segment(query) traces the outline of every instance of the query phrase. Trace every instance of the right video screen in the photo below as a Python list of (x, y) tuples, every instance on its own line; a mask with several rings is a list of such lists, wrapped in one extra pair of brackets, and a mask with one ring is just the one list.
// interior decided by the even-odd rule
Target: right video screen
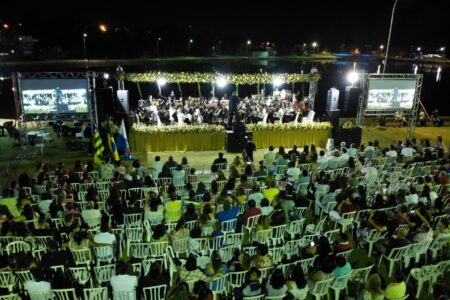
[(367, 110), (407, 110), (412, 108), (414, 101), (416, 86), (416, 80), (414, 79), (403, 80), (397, 79), (372, 79), (369, 80), (369, 90), (368, 95)]

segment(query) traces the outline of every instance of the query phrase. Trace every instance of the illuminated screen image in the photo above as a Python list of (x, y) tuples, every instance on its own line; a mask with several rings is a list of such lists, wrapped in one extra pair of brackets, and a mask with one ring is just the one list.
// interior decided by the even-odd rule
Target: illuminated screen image
[(405, 110), (412, 109), (416, 88), (416, 80), (381, 79), (370, 79), (369, 84), (368, 100), (367, 105), (367, 110)]
[(88, 113), (88, 83), (87, 79), (21, 79), (20, 84), (24, 114), (71, 113)]

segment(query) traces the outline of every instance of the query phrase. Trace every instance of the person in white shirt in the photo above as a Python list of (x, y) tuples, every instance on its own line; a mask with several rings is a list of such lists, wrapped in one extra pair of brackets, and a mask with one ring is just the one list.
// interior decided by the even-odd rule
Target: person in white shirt
[(325, 170), (327, 168), (328, 164), (328, 159), (329, 158), (325, 157), (325, 153), (322, 149), (319, 153), (319, 157), (317, 158), (317, 162), (320, 170)]
[(347, 149), (345, 148), (341, 148), (341, 154), (338, 159), (339, 161), (339, 166), (341, 167), (346, 166), (350, 157), (347, 152)]
[(391, 144), (390, 147), (390, 149), (387, 153), (386, 151), (386, 155), (387, 157), (392, 159), (396, 159), (398, 154), (394, 145)]
[(114, 250), (116, 245), (116, 236), (112, 233), (109, 232), (109, 227), (107, 222), (102, 222), (101, 226), (100, 227), (100, 232), (94, 235), (93, 240), (97, 247), (111, 247), (105, 253), (105, 257), (114, 254)]
[(401, 155), (404, 157), (412, 158), (416, 151), (411, 147), (411, 143), (408, 141), (407, 141), (405, 146), (401, 151)]
[[(118, 261), (116, 268), (116, 274), (111, 277), (110, 281), (113, 293), (113, 299), (130, 299), (128, 300), (136, 299), (136, 289), (138, 284), (138, 280), (136, 276), (127, 274), (129, 269), (127, 263), (122, 261)], [(128, 296), (123, 296), (124, 293)]]
[(273, 211), (274, 209), (270, 204), (268, 199), (267, 198), (263, 198), (261, 202), (261, 214), (266, 216), (270, 215)]
[(366, 182), (371, 183), (376, 182), (378, 178), (378, 172), (376, 168), (372, 166), (372, 164), (373, 163), (369, 162), (366, 167), (364, 167), (361, 171), (362, 174), (364, 174)]
[(417, 205), (419, 201), (419, 197), (414, 187), (410, 187), (409, 192), (409, 193), (406, 197), (405, 195), (406, 204), (411, 207)]
[(31, 272), (35, 280), (25, 282), (24, 287), (28, 294), (31, 300), (42, 300), (53, 299), (52, 289), (50, 283), (47, 279), (43, 270), (36, 268), (31, 268)]
[(90, 221), (94, 220), (98, 220), (98, 224), (100, 224), (101, 218), (101, 214), (100, 210), (96, 209), (94, 209), (94, 203), (93, 201), (89, 201), (86, 206), (86, 209), (85, 209), (81, 212), (81, 216), (83, 220), (91, 226), (91, 225)]
[(339, 162), (339, 154), (340, 154), (339, 150), (335, 150), (331, 152), (329, 157), (328, 158), (327, 165), (328, 169), (334, 169), (338, 168)]
[(254, 200), (256, 204), (256, 207), (260, 208), (260, 206), (261, 202), (264, 197), (259, 188), (256, 184), (253, 188), (253, 192), (247, 197), (247, 202), (251, 200)]
[(155, 161), (153, 162), (152, 169), (152, 177), (154, 180), (158, 179), (158, 175), (161, 173), (163, 166), (163, 164), (161, 160), (160, 156), (155, 156)]
[(181, 165), (178, 165), (174, 171), (172, 173), (173, 180), (173, 184), (176, 186), (184, 186), (185, 182), (185, 176), (186, 172), (185, 171)]
[(429, 226), (424, 223), (423, 223), (418, 232), (418, 233), (415, 234), (412, 240), (417, 243), (427, 241), (429, 241), (433, 239), (433, 230), (429, 228)]
[(264, 165), (268, 168), (272, 167), (276, 157), (276, 153), (274, 152), (274, 148), (273, 146), (269, 146), (269, 150), (264, 155)]
[(292, 183), (293, 182), (295, 182), (298, 178), (301, 172), (301, 170), (297, 167), (295, 167), (295, 163), (291, 161), (291, 162), (288, 163), (288, 168), (286, 172), (287, 176), (288, 176), (287, 180)]
[(347, 150), (347, 154), (352, 158), (355, 158), (358, 152), (358, 149), (354, 148), (356, 147), (354, 143), (353, 143), (349, 146), (351, 147)]
[(364, 150), (364, 157), (367, 158), (375, 158), (377, 155), (375, 147), (373, 146), (373, 142), (369, 140), (368, 145)]

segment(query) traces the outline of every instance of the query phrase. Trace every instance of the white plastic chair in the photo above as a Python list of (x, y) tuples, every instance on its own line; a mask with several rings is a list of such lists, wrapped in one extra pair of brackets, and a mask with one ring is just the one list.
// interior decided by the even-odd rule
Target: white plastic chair
[(374, 265), (370, 265), (370, 266), (362, 268), (357, 268), (352, 270), (349, 280), (349, 281), (358, 283), (357, 284), (357, 294), (359, 291), (359, 287), (361, 284), (365, 285), (367, 281), (370, 274), (370, 272)]
[(271, 240), (271, 245), (276, 245), (283, 244), (284, 242), (284, 236), (286, 229), (287, 225), (280, 225), (276, 226), (273, 226), (271, 231), (270, 242)]
[(348, 259), (351, 254), (353, 251), (353, 249), (350, 249), (348, 250), (336, 253), (336, 256), (341, 256), (347, 259)]
[(136, 298), (136, 292), (134, 291), (115, 291), (117, 292), (113, 292), (113, 299), (116, 300), (135, 300)]
[(269, 242), (271, 237), (272, 231), (271, 229), (266, 229), (268, 230), (259, 230), (252, 233), (252, 242), (257, 242), (257, 243), (269, 245)]
[(256, 215), (248, 218), (245, 225), (245, 228), (250, 232), (252, 228), (256, 226), (261, 215)]
[(220, 256), (222, 260), (222, 261), (227, 262), (231, 260), (233, 256), (233, 254), (236, 248), (240, 247), (236, 245), (237, 246), (230, 245), (232, 246), (223, 246), (218, 249), (219, 251)]
[(213, 300), (216, 300), (220, 294), (225, 293), (225, 295), (228, 295), (227, 286), (227, 282), (228, 274), (225, 275), (217, 278), (213, 280), (209, 283), (209, 287), (211, 290), (213, 294)]
[(410, 274), (408, 275), (407, 282), (408, 282), (410, 276), (414, 278), (417, 282), (417, 285), (416, 298), (419, 299), (422, 289), (425, 283), (428, 282), (429, 284), (429, 293), (432, 292), (433, 280), (433, 275), (436, 271), (436, 266), (434, 265), (427, 265), (420, 268), (414, 268), (410, 270)]
[(129, 247), (129, 256), (139, 259), (145, 259), (150, 256), (150, 252), (149, 243), (145, 242), (130, 242)]
[(115, 264), (111, 264), (107, 265), (97, 266), (94, 267), (94, 271), (96, 278), (97, 282), (101, 285), (105, 283), (109, 283), (111, 279), (112, 276), (115, 275), (116, 268)]
[(303, 229), (303, 225), (305, 221), (305, 219), (301, 219), (299, 220), (291, 221), (286, 229), (286, 231), (290, 236), (291, 239), (293, 239), (297, 236), (302, 234)]
[(275, 265), (281, 263), (282, 258), (282, 254), (284, 250), (284, 246), (280, 246), (282, 247), (275, 247), (269, 248), (269, 255), (272, 256), (273, 261)]
[(124, 223), (125, 227), (139, 227), (142, 225), (143, 219), (143, 214), (141, 213), (137, 213), (135, 214), (124, 214)]
[(8, 256), (15, 253), (22, 252), (30, 252), (31, 250), (31, 246), (29, 243), (22, 241), (17, 241), (7, 244), (6, 248), (6, 252)]
[(314, 286), (313, 287), (310, 291), (310, 294), (314, 296), (316, 300), (320, 300), (322, 296), (327, 296), (332, 285), (334, 280), (334, 278), (329, 278), (324, 280), (315, 282)]
[(52, 290), (54, 297), (54, 299), (59, 300), (72, 300), (77, 299), (75, 288), (71, 288), (69, 289), (54, 289)]
[(351, 272), (343, 276), (335, 278), (331, 287), (334, 291), (335, 296), (335, 300), (339, 300), (340, 291), (347, 288), (347, 284), (349, 279), (351, 275)]
[(290, 292), (294, 297), (295, 299), (300, 300), (305, 300), (307, 298), (309, 290), (309, 287), (306, 287), (300, 290), (294, 291), (290, 291)]
[(0, 296), (0, 300), (19, 300), (23, 299), (18, 295), (20, 294), (7, 294), (9, 295), (4, 295)]
[(150, 257), (155, 258), (162, 257), (163, 259), (163, 263), (164, 267), (167, 267), (167, 261), (169, 252), (168, 249), (168, 242), (166, 241), (162, 241), (164, 242), (155, 242), (149, 243), (150, 253)]
[(12, 292), (15, 285), (16, 279), (14, 274), (10, 271), (3, 271), (1, 272), (0, 273), (0, 288), (2, 288), (6, 289), (10, 292)]
[(97, 264), (101, 264), (99, 263), (104, 262), (110, 263), (114, 261), (115, 259), (113, 248), (109, 246), (102, 246), (100, 247), (93, 247), (94, 251), (97, 262)]
[(368, 257), (371, 257), (372, 252), (374, 244), (385, 237), (387, 233), (380, 232), (374, 229), (372, 230), (370, 230), (366, 236), (363, 239), (364, 242), (368, 243), (369, 247), (368, 252)]
[(242, 245), (243, 241), (243, 238), (244, 234), (242, 233), (227, 233), (225, 236), (225, 241), (224, 245)]
[(245, 281), (245, 278), (247, 271), (242, 271), (238, 272), (232, 272), (228, 273), (229, 279), (229, 283), (232, 289), (241, 287)]
[(265, 294), (262, 294), (260, 295), (248, 297), (244, 297), (241, 299), (246, 300), (260, 300), (265, 299)]
[(76, 265), (90, 265), (92, 261), (92, 253), (90, 248), (85, 248), (87, 249), (71, 249), (72, 256)]
[(180, 257), (180, 254), (184, 254), (188, 255), (190, 251), (190, 239), (189, 237), (187, 238), (176, 239), (171, 242), (172, 246), (173, 247), (171, 247), (174, 253), (175, 257)]
[(233, 233), (235, 232), (237, 221), (237, 217), (236, 219), (232, 219), (225, 221), (221, 222), (222, 228), (222, 232), (225, 234), (229, 233)]
[(434, 238), (430, 245), (428, 249), (431, 251), (432, 258), (434, 259), (437, 257), (439, 252), (447, 245), (448, 245), (450, 238), (450, 234), (441, 234)]
[(308, 274), (308, 272), (311, 266), (313, 266), (314, 263), (317, 256), (315, 256), (311, 258), (304, 259), (297, 261), (297, 264), (300, 264), (301, 267), (304, 273), (304, 274)]
[(393, 271), (395, 263), (398, 262), (402, 263), (401, 262), (402, 259), (404, 255), (404, 253), (410, 249), (410, 245), (405, 246), (397, 248), (393, 248), (387, 256), (384, 254), (380, 257), (379, 262), (377, 268), (379, 268), (381, 263), (384, 257), (389, 263), (389, 276), (392, 276)]
[(69, 270), (73, 277), (79, 284), (83, 286), (91, 279), (91, 275), (90, 271), (88, 267), (69, 267)]
[(160, 300), (165, 299), (166, 293), (167, 285), (163, 284), (165, 285), (160, 285), (156, 286), (148, 287), (143, 288), (143, 295), (145, 300)]

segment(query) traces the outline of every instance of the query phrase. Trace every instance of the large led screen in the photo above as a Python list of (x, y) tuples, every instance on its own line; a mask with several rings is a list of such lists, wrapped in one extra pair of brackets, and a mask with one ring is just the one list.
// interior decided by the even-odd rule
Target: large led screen
[(367, 106), (367, 110), (407, 110), (412, 108), (414, 101), (416, 86), (416, 80), (382, 79), (370, 79), (369, 84), (369, 89)]
[(20, 79), (20, 85), (24, 114), (73, 113), (88, 113), (88, 97), (88, 83), (87, 79)]

